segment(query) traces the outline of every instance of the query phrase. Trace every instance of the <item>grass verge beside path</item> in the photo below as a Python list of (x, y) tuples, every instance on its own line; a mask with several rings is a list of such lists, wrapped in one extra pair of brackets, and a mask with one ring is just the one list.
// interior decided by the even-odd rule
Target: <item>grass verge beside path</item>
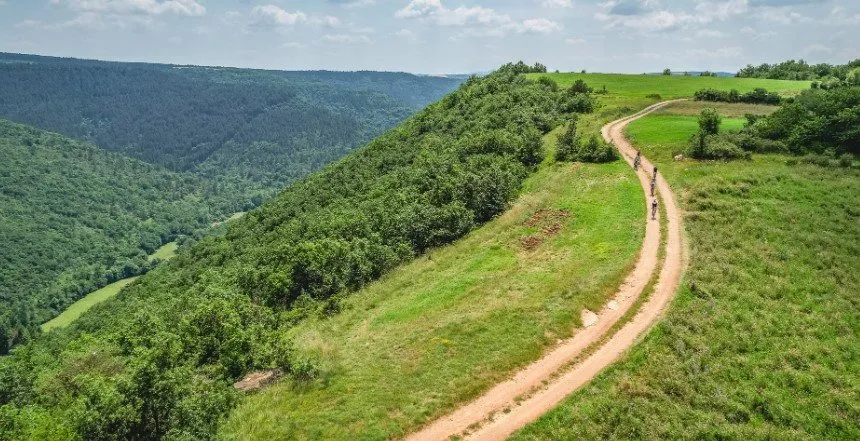
[(671, 161), (672, 152), (682, 150), (691, 132), (681, 133), (679, 120), (656, 114), (630, 124), (629, 132), (645, 155), (655, 161), (680, 196), (692, 253), (685, 283), (663, 321), (625, 359), (602, 374), (592, 384), (568, 398), (564, 404), (514, 436), (515, 440), (603, 439), (860, 439), (860, 311), (857, 260), (860, 250), (860, 171), (803, 165), (788, 166), (786, 156), (755, 155), (752, 161), (719, 162)]
[[(224, 426), (224, 439), (389, 439), (402, 436), (421, 425), (454, 409), (539, 356), (559, 339), (570, 336), (579, 321), (581, 308), (599, 308), (613, 294), (635, 260), (644, 232), (641, 189), (626, 164), (619, 162), (602, 165), (546, 164), (526, 182), (521, 198), (506, 213), (451, 246), (439, 249), (397, 270), (345, 301), (344, 311), (334, 316), (301, 324), (291, 335), (307, 356), (325, 365), (321, 379), (305, 385), (286, 381), (246, 400)], [(531, 226), (523, 225), (540, 210), (565, 210), (570, 217), (555, 217), (544, 211), (545, 219)], [(532, 251), (525, 248), (524, 243), (538, 243)]]

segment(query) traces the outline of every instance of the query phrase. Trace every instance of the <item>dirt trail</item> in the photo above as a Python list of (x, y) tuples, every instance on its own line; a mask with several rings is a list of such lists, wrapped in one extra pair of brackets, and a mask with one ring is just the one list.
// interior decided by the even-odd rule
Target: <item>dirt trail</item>
[[(659, 220), (653, 221), (647, 216), (646, 232), (636, 266), (620, 287), (614, 298), (598, 312), (596, 324), (591, 311), (582, 311), (591, 324), (560, 344), (546, 355), (515, 374), (512, 378), (495, 386), (483, 395), (407, 437), (409, 441), (429, 440), (438, 441), (469, 431), (467, 439), (484, 440), (501, 440), (558, 405), (561, 400), (589, 381), (603, 369), (616, 360), (655, 322), (676, 291), (682, 269), (681, 218), (672, 192), (666, 181), (658, 173), (657, 186), (667, 217), (668, 230), (664, 262), (654, 291), (635, 316), (604, 344), (583, 360), (556, 378), (551, 377), (591, 345), (599, 341), (632, 306), (642, 293), (657, 267), (661, 234)], [(630, 122), (671, 103), (667, 101), (653, 105), (635, 114), (608, 124), (603, 128), (603, 138), (614, 143), (626, 161), (632, 165), (635, 150), (623, 134), (624, 127)], [(650, 182), (653, 165), (643, 157), (642, 166), (637, 173), (646, 199), (646, 213), (650, 214)], [(518, 403), (517, 398), (529, 395), (526, 399)]]

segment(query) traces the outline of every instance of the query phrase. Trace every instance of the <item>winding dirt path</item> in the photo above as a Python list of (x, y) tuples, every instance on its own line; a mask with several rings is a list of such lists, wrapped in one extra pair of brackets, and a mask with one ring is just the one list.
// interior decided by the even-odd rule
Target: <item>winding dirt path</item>
[[(657, 186), (667, 217), (667, 237), (664, 261), (654, 291), (633, 318), (608, 340), (587, 357), (555, 378), (553, 376), (590, 346), (601, 340), (631, 307), (641, 295), (658, 266), (658, 254), (661, 240), (660, 219), (650, 221), (650, 182), (653, 165), (643, 157), (642, 166), (637, 172), (646, 200), (646, 232), (636, 265), (620, 287), (613, 300), (609, 301), (598, 313), (583, 311), (584, 328), (560, 344), (546, 355), (518, 372), (510, 379), (497, 385), (478, 398), (408, 436), (407, 441), (438, 441), (465, 434), (467, 439), (482, 440), (502, 440), (558, 405), (565, 397), (589, 381), (607, 366), (617, 360), (658, 318), (675, 293), (682, 271), (682, 249), (681, 218), (671, 189), (666, 181), (658, 173)], [(651, 106), (637, 113), (610, 123), (603, 127), (603, 135), (606, 140), (614, 143), (626, 161), (632, 165), (635, 150), (623, 134), (624, 127), (630, 122), (674, 102), (666, 101)]]

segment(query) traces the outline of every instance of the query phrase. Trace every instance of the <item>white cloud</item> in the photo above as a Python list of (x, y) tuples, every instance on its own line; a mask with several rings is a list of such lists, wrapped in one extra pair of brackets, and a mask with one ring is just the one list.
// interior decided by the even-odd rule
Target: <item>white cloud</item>
[(410, 39), (415, 39), (416, 37), (415, 33), (412, 31), (408, 29), (403, 28), (394, 33), (394, 35), (401, 38)]
[(724, 47), (713, 50), (705, 49), (691, 49), (686, 51), (687, 56), (691, 57), (708, 59), (713, 58), (735, 58), (743, 55), (743, 49), (740, 47)]
[(304, 13), (300, 11), (292, 12), (287, 11), (275, 5), (270, 4), (254, 7), (251, 12), (251, 16), (259, 23), (273, 25), (294, 25), (298, 23), (306, 23), (309, 17)]
[(367, 35), (343, 34), (327, 34), (322, 37), (323, 41), (331, 43), (346, 44), (365, 44), (373, 42)]
[(572, 0), (542, 0), (540, 4), (544, 7), (553, 8), (572, 8), (573, 4)]
[(828, 54), (833, 53), (833, 48), (827, 46), (819, 43), (815, 43), (807, 46), (804, 48), (803, 52), (806, 56), (817, 53), (821, 53)]
[(441, 0), (411, 0), (406, 6), (395, 13), (395, 17), (403, 19), (420, 19), (429, 21), (440, 26), (465, 28), (462, 35), (483, 36), (502, 36), (509, 32), (524, 33), (536, 33), (547, 34), (561, 29), (560, 25), (556, 22), (546, 18), (538, 18), (516, 21), (506, 14), (500, 13), (493, 9), (480, 6), (467, 7), (463, 6), (452, 9), (443, 5)]
[(567, 38), (565, 41), (566, 44), (572, 45), (581, 44), (585, 42), (586, 41), (582, 38)]
[(544, 18), (538, 18), (536, 19), (528, 19), (523, 21), (520, 25), (516, 27), (517, 32), (524, 33), (531, 33), (548, 34), (561, 29), (561, 27), (557, 22)]
[(341, 22), (339, 18), (330, 15), (322, 16), (310, 16), (301, 11), (288, 11), (276, 5), (270, 4), (253, 7), (251, 11), (251, 18), (257, 24), (272, 26), (292, 26), (300, 24), (308, 24), (314, 26), (327, 27), (332, 28), (340, 26)]
[(51, 4), (59, 5), (63, 4), (74, 10), (93, 12), (107, 12), (119, 14), (146, 14), (150, 15), (173, 14), (189, 16), (203, 16), (206, 12), (206, 8), (197, 0), (51, 0)]
[(722, 38), (727, 37), (725, 33), (720, 31), (707, 29), (704, 29), (697, 31), (696, 35), (699, 37), (714, 38)]

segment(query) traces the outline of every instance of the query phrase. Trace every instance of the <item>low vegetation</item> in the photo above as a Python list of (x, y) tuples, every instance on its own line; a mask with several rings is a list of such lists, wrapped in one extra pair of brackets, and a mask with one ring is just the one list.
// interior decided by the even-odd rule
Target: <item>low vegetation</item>
[(753, 91), (741, 94), (738, 90), (734, 89), (727, 91), (722, 91), (714, 89), (701, 89), (694, 94), (695, 100), (700, 101), (758, 104), (775, 105), (780, 104), (782, 100), (779, 94), (774, 92), (769, 92), (763, 88), (755, 88)]
[(860, 174), (857, 169), (835, 169), (797, 163), (787, 155), (753, 155), (751, 161), (721, 162), (672, 161), (673, 153), (682, 150), (697, 127), (695, 117), (665, 114), (646, 117), (630, 124), (628, 133), (646, 157), (653, 159), (680, 196), (690, 243), (690, 264), (680, 293), (663, 320), (630, 354), (547, 415), (515, 435), (514, 440), (571, 439), (857, 439), (860, 395), (858, 384), (860, 317), (856, 294), (860, 284), (855, 268), (860, 244), (859, 212)]

